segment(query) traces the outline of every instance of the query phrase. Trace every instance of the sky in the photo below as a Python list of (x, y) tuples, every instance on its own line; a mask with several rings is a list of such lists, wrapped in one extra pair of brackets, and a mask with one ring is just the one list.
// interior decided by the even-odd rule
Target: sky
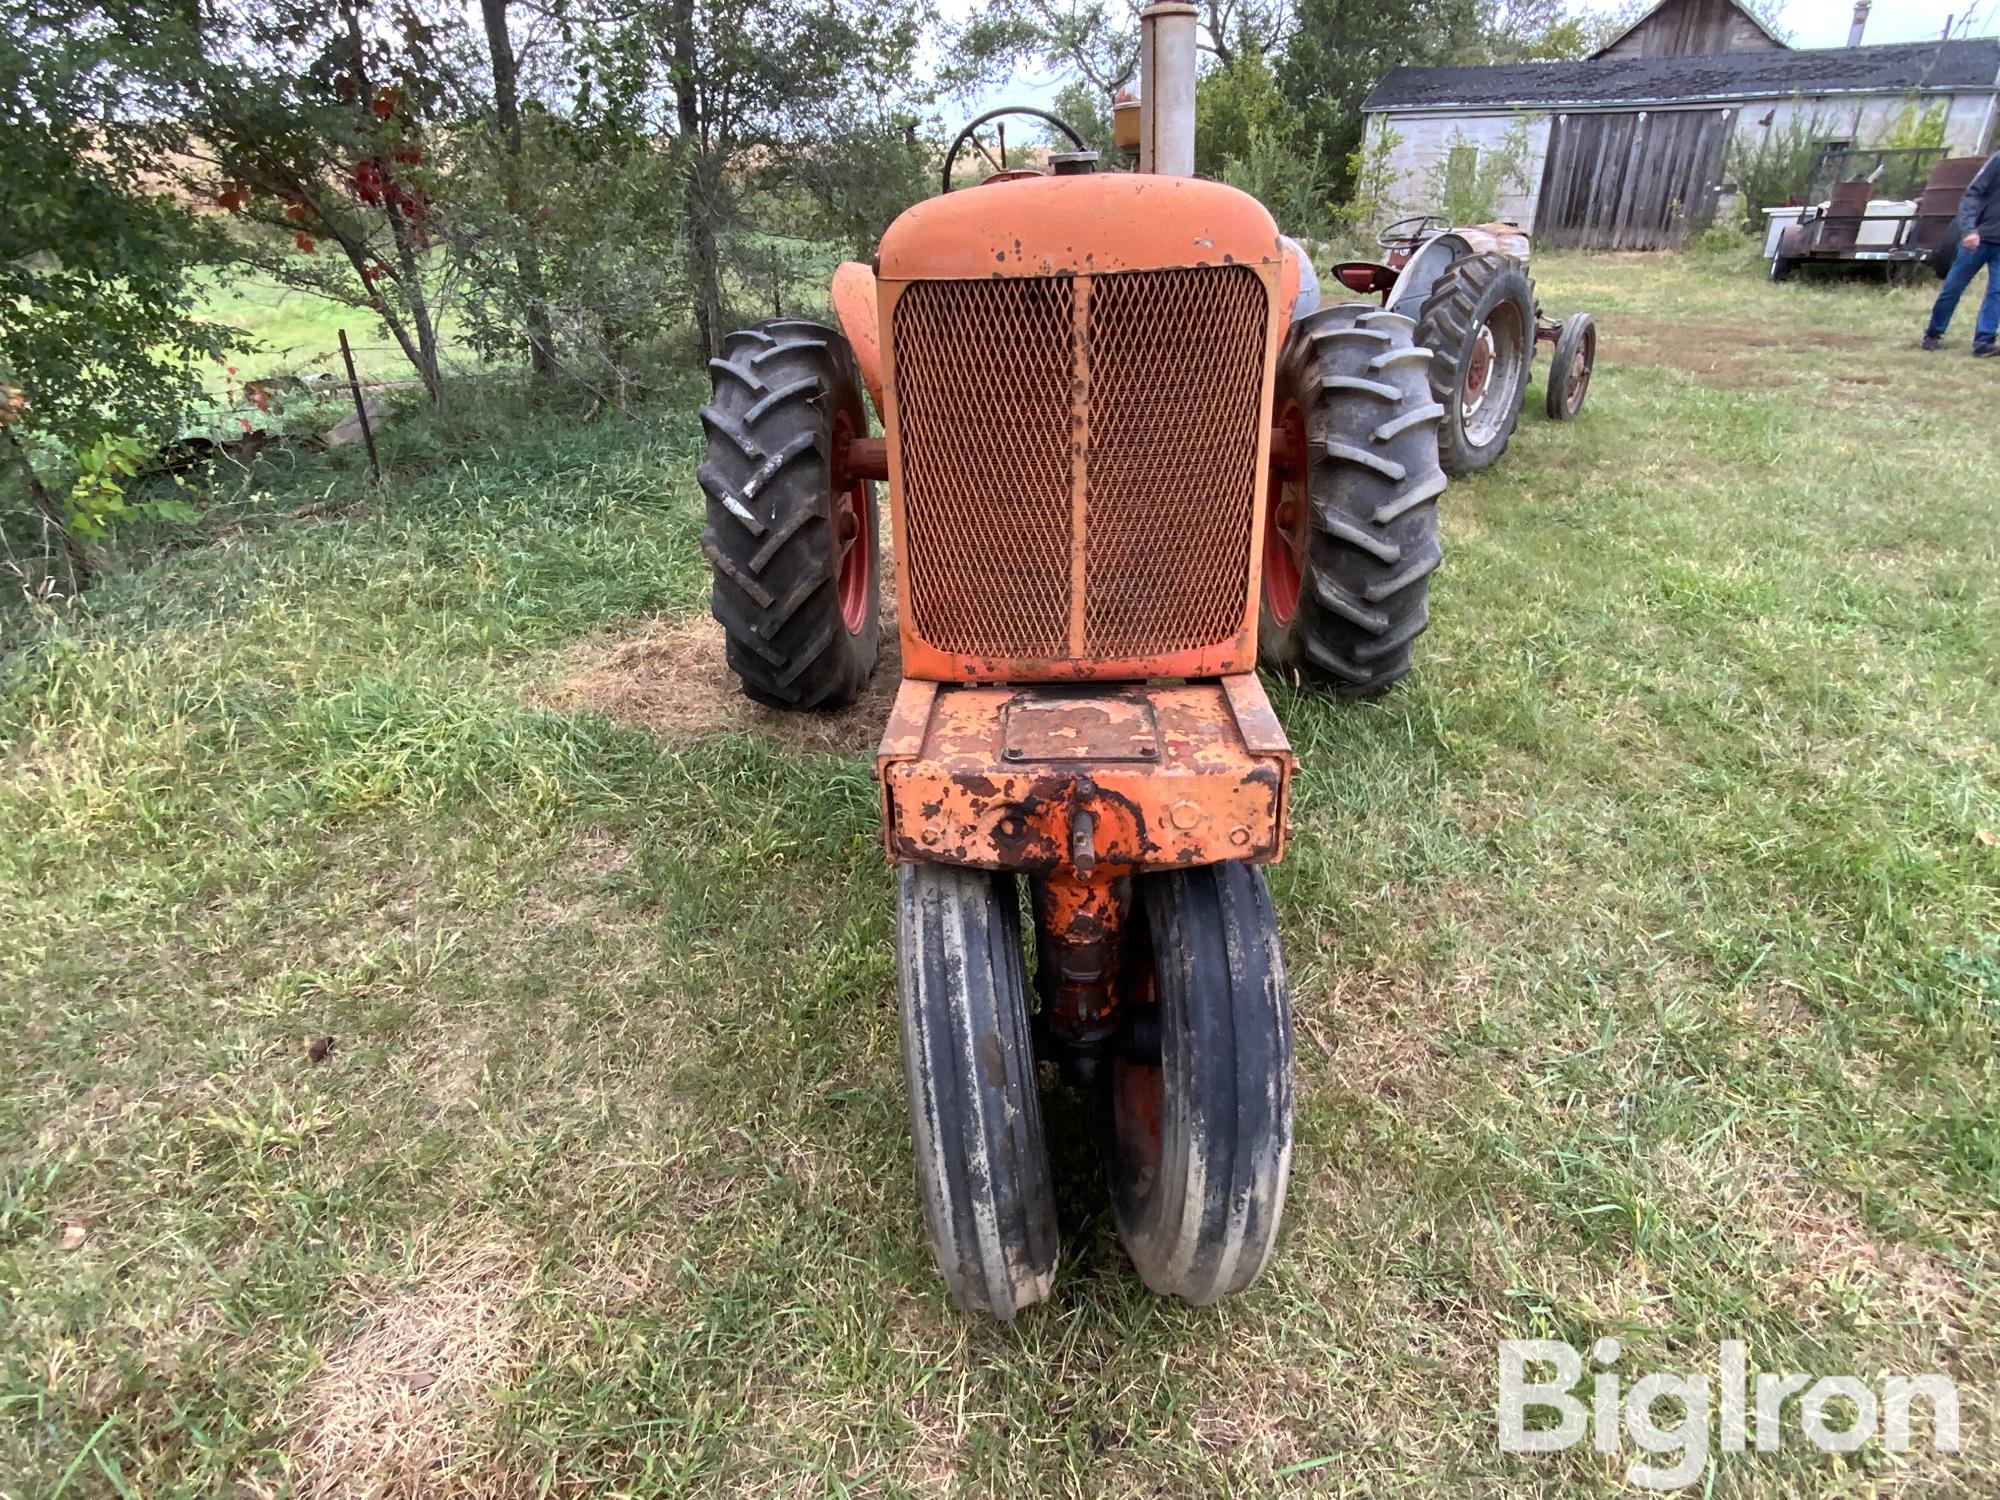
[[(2000, 32), (2000, 0), (1874, 0), (1863, 43), (1906, 42), (1940, 38), (1948, 19), (1954, 23), (1954, 35), (1993, 35)], [(1853, 12), (1853, 0), (1790, 0), (1778, 7), (1778, 24), (1794, 46), (1804, 48), (1845, 46)], [(989, 87), (963, 107), (966, 117), (1003, 104), (1015, 103), (1047, 106), (1062, 80), (1025, 71), (1010, 81)], [(942, 0), (939, 10), (956, 20), (981, 7), (981, 0)], [(1618, 0), (1576, 0), (1577, 10), (1602, 12), (1621, 9)], [(1962, 28), (1967, 9), (1974, 13), (1970, 32)]]

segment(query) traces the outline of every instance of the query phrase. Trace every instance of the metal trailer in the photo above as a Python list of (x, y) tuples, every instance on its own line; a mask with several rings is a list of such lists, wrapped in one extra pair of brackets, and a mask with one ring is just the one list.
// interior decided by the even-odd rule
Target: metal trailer
[[(1911, 280), (1949, 235), (1962, 195), (1984, 161), (1983, 157), (1944, 158), (1935, 148), (1907, 150), (1840, 151), (1824, 154), (1814, 180), (1814, 203), (1801, 211), (1798, 223), (1782, 231), (1771, 257), (1769, 278), (1783, 283), (1803, 265), (1881, 265), (1893, 283)], [(1868, 175), (1833, 178), (1868, 166)], [(1926, 173), (1920, 192), (1914, 187), (1918, 171)], [(1898, 205), (1890, 209), (1870, 206), (1883, 203)]]

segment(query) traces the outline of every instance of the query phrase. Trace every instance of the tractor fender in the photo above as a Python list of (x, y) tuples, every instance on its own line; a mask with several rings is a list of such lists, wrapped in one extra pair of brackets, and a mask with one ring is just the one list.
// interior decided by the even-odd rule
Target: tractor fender
[(1280, 235), (1285, 261), (1281, 274), (1280, 294), (1286, 305), (1288, 322), (1295, 322), (1315, 312), (1321, 304), (1320, 283), (1311, 259), (1299, 241), (1287, 235)]
[(1467, 237), (1456, 231), (1444, 231), (1427, 240), (1411, 254), (1384, 301), (1385, 308), (1414, 317), (1439, 277), (1455, 262), (1476, 252)]
[(834, 306), (842, 329), (853, 351), (864, 383), (878, 414), (884, 411), (881, 347), (876, 279), (870, 267), (860, 262), (842, 262), (834, 272), (831, 289)]
[(1461, 226), (1452, 231), (1467, 241), (1474, 253), (1498, 253), (1507, 255), (1527, 265), (1531, 258), (1531, 243), (1529, 237), (1518, 224), (1507, 221), (1490, 221), (1481, 225)]

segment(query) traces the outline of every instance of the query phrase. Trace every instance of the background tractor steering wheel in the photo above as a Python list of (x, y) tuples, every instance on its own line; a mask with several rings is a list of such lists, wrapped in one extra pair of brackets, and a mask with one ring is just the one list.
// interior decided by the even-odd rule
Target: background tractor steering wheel
[[(1033, 117), (1059, 130), (1078, 152), (1087, 149), (1079, 132), (1057, 116), (1038, 108), (1023, 106), (1005, 106), (985, 112), (967, 124), (953, 141), (944, 159), (942, 174), (942, 192), (952, 192), (952, 177), (958, 155), (968, 143), (977, 144), (973, 136), (981, 126), (1000, 117), (1014, 115)], [(1004, 151), (1005, 137), (1004, 128), (999, 132), (1001, 149), (999, 169), (1006, 172)], [(1036, 169), (1012, 169), (1040, 174)]]
[(1398, 220), (1384, 228), (1377, 236), (1378, 244), (1384, 248), (1393, 249), (1405, 244), (1421, 241), (1434, 233), (1443, 233), (1454, 226), (1448, 217), (1432, 214), (1423, 214)]

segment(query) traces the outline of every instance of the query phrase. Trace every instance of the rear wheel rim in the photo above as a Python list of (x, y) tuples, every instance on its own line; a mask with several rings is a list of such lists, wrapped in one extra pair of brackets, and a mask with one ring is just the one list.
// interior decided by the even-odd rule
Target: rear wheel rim
[(1497, 305), (1475, 335), (1469, 352), (1460, 403), (1461, 424), (1468, 442), (1475, 448), (1483, 448), (1498, 439), (1508, 428), (1511, 402), (1518, 396), (1520, 375), (1523, 369), (1523, 330), (1517, 310), (1509, 302)]
[(1288, 626), (1297, 609), (1303, 580), (1306, 492), (1305, 481), (1307, 437), (1303, 412), (1296, 401), (1287, 401), (1279, 415), (1275, 435), (1284, 453), (1274, 455), (1268, 482), (1263, 569), (1263, 590), (1265, 605), (1275, 625)]
[[(843, 485), (837, 475), (831, 505), (836, 586), (844, 628), (849, 635), (860, 635), (867, 622), (874, 558), (874, 522), (872, 485), (864, 478), (848, 478)], [(844, 413), (835, 418), (834, 451), (844, 453), (853, 435), (850, 419)]]

